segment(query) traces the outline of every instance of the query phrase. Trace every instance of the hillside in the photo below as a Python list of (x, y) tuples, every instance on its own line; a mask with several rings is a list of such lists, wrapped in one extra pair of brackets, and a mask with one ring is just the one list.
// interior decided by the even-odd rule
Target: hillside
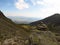
[(59, 31), (60, 27), (60, 14), (56, 13), (58, 14), (55, 14), (51, 16), (41, 20), (34, 22), (31, 23), (31, 25), (37, 25), (41, 23), (41, 21), (45, 23), (49, 28), (51, 31), (60, 33), (60, 29)]
[[(57, 42), (60, 41), (58, 37), (56, 40), (55, 35), (55, 34), (48, 30), (48, 29), (44, 31), (42, 31), (35, 28), (37, 27), (33, 26), (32, 26), (28, 24), (22, 24), (18, 25), (16, 24), (5, 16), (4, 15), (0, 10), (0, 45), (58, 45), (59, 44), (60, 45), (59, 42)], [(42, 29), (43, 30), (46, 28)], [(39, 26), (41, 26), (40, 24)], [(58, 38), (58, 41), (57, 40)]]
[[(3, 40), (6, 38), (10, 38), (12, 37), (19, 36), (27, 38), (25, 37), (28, 35), (26, 31), (22, 28), (18, 28), (15, 23), (11, 21), (11, 20), (4, 16), (4, 15), (0, 10), (0, 40), (4, 39)], [(26, 36), (24, 36), (24, 35), (25, 35)]]

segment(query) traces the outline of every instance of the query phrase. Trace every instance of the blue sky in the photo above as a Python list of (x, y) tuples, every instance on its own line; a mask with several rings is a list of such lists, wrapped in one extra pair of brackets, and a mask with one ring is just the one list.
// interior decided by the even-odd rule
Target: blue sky
[(0, 10), (2, 10), (6, 16), (20, 16), (29, 17), (40, 18), (44, 18), (49, 16), (55, 13), (60, 13), (60, 1), (58, 0), (0, 0)]

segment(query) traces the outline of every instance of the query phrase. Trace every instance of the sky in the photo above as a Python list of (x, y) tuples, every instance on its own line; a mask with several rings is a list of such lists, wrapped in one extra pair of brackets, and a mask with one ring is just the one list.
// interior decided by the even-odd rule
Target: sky
[(60, 0), (0, 0), (0, 10), (7, 16), (19, 16), (28, 17), (41, 18), (45, 18), (56, 13), (60, 13)]

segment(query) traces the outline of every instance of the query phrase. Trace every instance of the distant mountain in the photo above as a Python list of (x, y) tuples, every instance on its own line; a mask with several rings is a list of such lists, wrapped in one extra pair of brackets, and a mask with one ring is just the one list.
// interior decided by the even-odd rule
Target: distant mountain
[(13, 21), (18, 24), (28, 24), (35, 21), (40, 20), (42, 18), (37, 18), (29, 17), (17, 16), (6, 16), (9, 18)]
[(32, 22), (31, 25), (36, 25), (40, 24), (41, 21), (45, 23), (49, 28), (51, 31), (55, 31), (56, 33), (56, 31), (60, 33), (60, 14), (56, 13), (58, 14), (55, 14), (44, 19), (36, 21), (37, 22)]

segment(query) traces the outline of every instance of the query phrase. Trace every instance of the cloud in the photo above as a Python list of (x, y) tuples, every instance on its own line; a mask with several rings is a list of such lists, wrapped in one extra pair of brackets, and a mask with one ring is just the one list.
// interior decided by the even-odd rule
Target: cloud
[(27, 3), (23, 0), (18, 0), (15, 4), (16, 8), (21, 9), (29, 8), (29, 4)]
[(39, 5), (43, 4), (42, 0), (32, 0), (30, 1), (34, 4), (32, 5)]
[[(17, 2), (15, 2), (15, 4), (16, 8), (21, 9), (19, 10), (24, 9), (31, 7), (29, 6), (31, 5), (27, 2), (24, 2), (29, 0), (18, 0), (17, 0)], [(33, 6), (43, 4), (41, 1), (42, 0), (30, 0), (31, 1), (30, 4), (31, 2)]]
[(47, 17), (55, 13), (60, 13), (60, 1), (58, 0), (43, 0), (44, 9), (43, 7), (40, 11), (41, 16), (42, 14), (42, 17)]
[[(22, 15), (22, 16), (28, 16), (28, 17), (41, 17), (44, 18), (47, 17), (55, 13), (60, 13), (60, 0), (30, 0), (32, 4), (32, 6), (31, 7), (34, 6), (38, 5), (39, 6), (39, 10), (36, 11), (36, 10), (34, 10), (34, 13), (32, 13), (30, 11), (29, 12), (27, 11), (28, 13), (25, 13), (25, 15)], [(21, 9), (29, 8), (30, 9), (29, 7), (30, 7), (30, 3), (27, 2), (25, 2), (25, 0), (19, 0), (15, 4), (16, 7), (21, 10)], [(42, 8), (40, 6), (43, 6)], [(27, 0), (26, 0), (27, 1)], [(30, 12), (30, 13), (29, 12)], [(38, 15), (38, 16), (37, 16)]]

